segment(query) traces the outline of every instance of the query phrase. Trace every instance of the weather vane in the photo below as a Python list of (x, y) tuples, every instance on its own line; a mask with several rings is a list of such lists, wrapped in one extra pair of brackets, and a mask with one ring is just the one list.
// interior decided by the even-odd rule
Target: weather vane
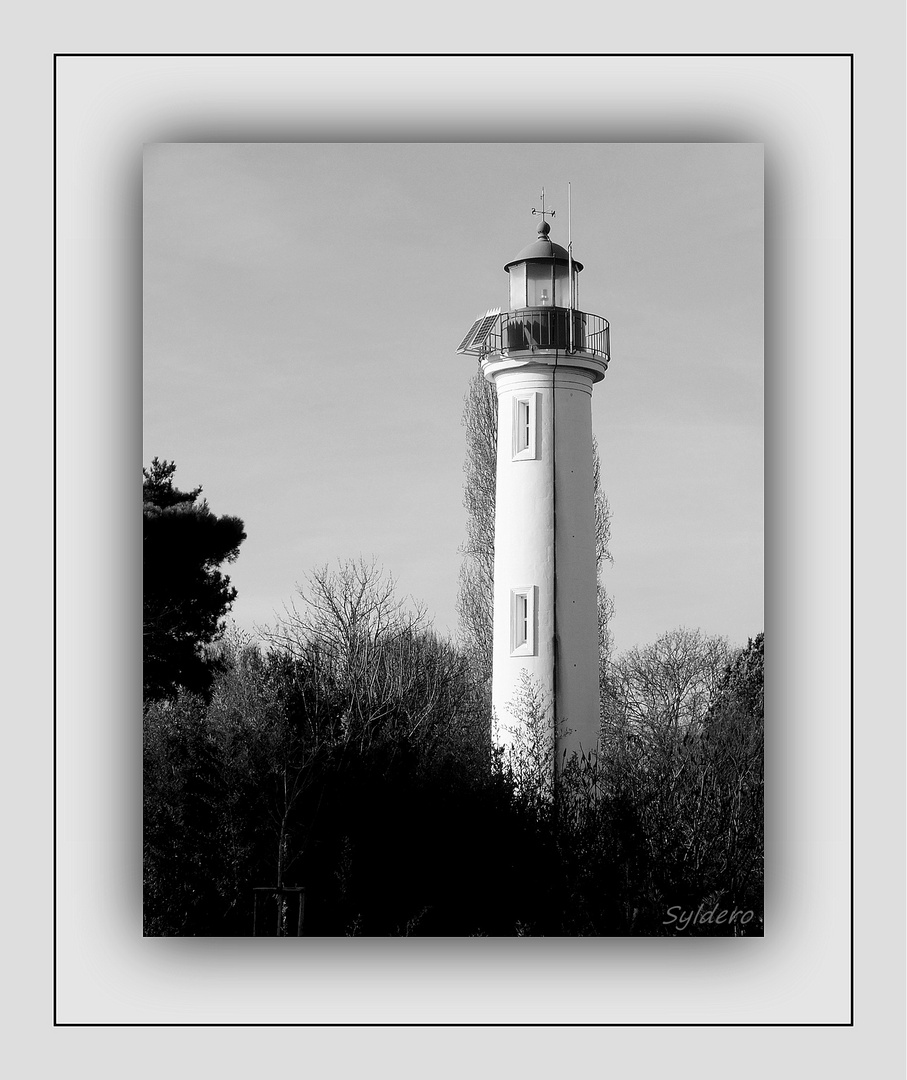
[(542, 210), (538, 210), (533, 207), (531, 211), (533, 215), (541, 214), (544, 223), (546, 215), (550, 215), (553, 218), (556, 214), (555, 210), (545, 210), (545, 192), (543, 187), (540, 196)]

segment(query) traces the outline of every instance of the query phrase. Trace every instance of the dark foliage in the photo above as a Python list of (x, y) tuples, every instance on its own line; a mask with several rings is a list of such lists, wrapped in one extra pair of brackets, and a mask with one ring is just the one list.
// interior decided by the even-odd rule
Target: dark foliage
[(208, 696), (217, 664), (206, 654), (205, 647), (218, 638), (237, 591), (218, 567), (235, 560), (245, 535), (240, 518), (212, 514), (205, 501), (198, 502), (201, 487), (185, 492), (173, 487), (174, 464), (154, 459), (150, 469), (143, 469), (143, 653), (144, 692), (146, 700), (173, 696), (180, 688)]
[[(612, 741), (596, 761), (571, 761), (553, 792), (532, 789), (533, 769), (510, 770), (491, 752), (481, 691), (475, 688), (467, 658), (405, 616), (362, 566), (315, 577), (307, 612), (287, 620), (269, 652), (231, 640), (220, 645), (221, 662), (208, 703), (190, 692), (145, 704), (145, 929), (151, 935), (248, 935), (252, 931), (254, 887), (277, 884), (306, 886), (306, 935), (426, 935), (430, 936), (760, 934), (762, 925), (762, 635), (726, 665), (705, 714), (644, 741), (638, 733)], [(749, 925), (699, 922), (680, 927), (665, 916), (670, 908), (692, 913), (711, 907), (752, 911)], [(340, 596), (353, 603), (338, 602), (330, 619), (322, 601)], [(342, 649), (334, 633), (343, 626), (348, 632)]]
[[(186, 693), (171, 701), (149, 703), (145, 710), (145, 920), (148, 934), (249, 934), (252, 923), (252, 888), (263, 885), (300, 883), (307, 886), (306, 933), (323, 935), (509, 932), (504, 897), (523, 892), (514, 856), (524, 842), (525, 828), (506, 783), (492, 771), (486, 744), (469, 745), (468, 717), (444, 711), (415, 731), (400, 722), (405, 705), (384, 712), (384, 724), (366, 738), (346, 721), (348, 696), (343, 687), (325, 679), (314, 654), (300, 660), (247, 648), (233, 655), (230, 668), (218, 676), (210, 704)], [(418, 645), (417, 665), (430, 666), (437, 642), (427, 636)]]

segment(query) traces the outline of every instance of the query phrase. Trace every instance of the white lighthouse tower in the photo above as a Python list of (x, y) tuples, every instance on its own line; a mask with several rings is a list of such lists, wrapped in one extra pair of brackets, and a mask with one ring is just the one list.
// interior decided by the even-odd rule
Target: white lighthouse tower
[(479, 356), (484, 377), (495, 385), (498, 401), (495, 525), (492, 700), (499, 743), (508, 748), (524, 720), (519, 704), (530, 688), (552, 741), (557, 767), (575, 751), (589, 753), (597, 749), (600, 715), (597, 578), (592, 423), (592, 386), (603, 378), (609, 362), (609, 325), (605, 319), (578, 310), (577, 277), (583, 266), (572, 259), (572, 250), (551, 242), (543, 195), (536, 239), (503, 267), (509, 276), (509, 312), (491, 312), (476, 321), (457, 351)]

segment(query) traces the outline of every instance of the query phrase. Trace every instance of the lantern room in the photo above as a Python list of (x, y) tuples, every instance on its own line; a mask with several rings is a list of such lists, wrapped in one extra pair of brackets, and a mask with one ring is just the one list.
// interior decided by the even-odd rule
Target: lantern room
[(498, 367), (512, 362), (527, 363), (527, 353), (540, 363), (563, 364), (569, 355), (574, 366), (594, 371), (597, 380), (603, 377), (609, 362), (610, 346), (608, 321), (599, 316), (583, 312), (578, 307), (577, 276), (584, 266), (572, 258), (572, 247), (565, 248), (549, 239), (550, 226), (543, 217), (534, 241), (503, 267), (509, 278), (509, 310), (491, 309), (476, 319), (458, 347), (456, 352), (479, 356), (488, 377), (492, 377)]
[[(544, 219), (539, 226), (536, 240), (503, 268), (509, 274), (510, 288), (510, 310), (515, 311), (530, 308), (566, 308), (576, 307), (578, 302), (577, 273), (583, 269), (582, 264), (571, 260), (566, 249), (552, 242), (549, 237), (550, 226)], [(572, 294), (570, 278), (571, 270), (573, 275)]]

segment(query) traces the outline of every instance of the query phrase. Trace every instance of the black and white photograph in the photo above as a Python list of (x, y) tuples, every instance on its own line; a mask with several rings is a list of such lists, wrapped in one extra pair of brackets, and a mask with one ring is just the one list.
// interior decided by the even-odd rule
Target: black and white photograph
[[(798, 3), (759, 16), (671, 13), (664, 23), (622, 10), (589, 19), (608, 53), (316, 52), (328, 12), (296, 10), (280, 26), (313, 51), (274, 53), (264, 12), (237, 25), (182, 10), (178, 42), (162, 14), (143, 21), (140, 53), (98, 31), (96, 52), (61, 23), (45, 93), (24, 78), (23, 97), (53, 116), (53, 141), (23, 107), (10, 144), (53, 166), (52, 220), (33, 209), (33, 169), (9, 169), (17, 280), (40, 279), (53, 233), (53, 372), (28, 359), (46, 332), (40, 310), (11, 303), (11, 319), (29, 332), (11, 368), (10, 509), (41, 497), (17, 463), (48, 460), (54, 471), (53, 528), (18, 532), (9, 580), (30, 665), (17, 678), (9, 798), (33, 837), (13, 827), (11, 902), (33, 901), (33, 933), (13, 935), (10, 976), (30, 1013), (10, 1047), (42, 1073), (88, 1063), (97, 1075), (308, 1067), (326, 1075), (546, 1075), (565, 1066), (757, 1078), (777, 1069), (891, 1076), (901, 1015), (897, 800), (901, 791), (903, 628), (894, 624), (904, 534), (896, 462), (903, 431), (903, 271), (893, 238), (903, 223), (903, 104), (894, 104), (904, 62), (878, 24), (835, 11), (824, 24)], [(404, 50), (404, 26), (376, 8), (362, 22), (344, 17), (342, 47), (380, 48), (375, 23)], [(53, 541), (53, 685), (41, 669), (40, 560)], [(445, 48), (518, 30), (490, 10), (477, 23), (451, 11)], [(53, 800), (45, 807), (31, 792), (45, 749), (52, 755)], [(529, 18), (539, 47), (560, 49), (567, 29)], [(53, 440), (21, 404), (49, 402)], [(28, 722), (42, 693), (53, 699), (53, 725)], [(52, 908), (52, 942), (37, 933), (44, 904)], [(67, 1027), (98, 1027), (75, 1049)]]
[(764, 929), (764, 482), (764, 160), (762, 143), (178, 143), (146, 144), (143, 162), (143, 928), (145, 936), (498, 937), (762, 936)]

